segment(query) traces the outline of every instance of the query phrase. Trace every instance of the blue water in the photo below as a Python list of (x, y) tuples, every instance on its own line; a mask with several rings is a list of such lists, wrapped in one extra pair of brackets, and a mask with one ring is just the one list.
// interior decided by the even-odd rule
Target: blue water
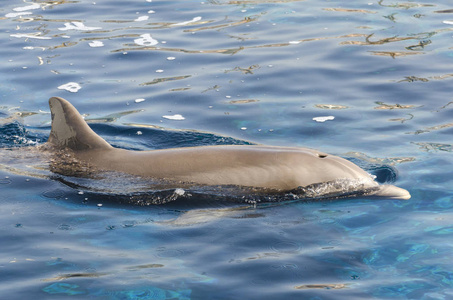
[[(6, 1), (0, 10), (0, 147), (5, 148), (0, 159), (0, 299), (427, 299), (451, 299), (453, 295), (453, 175), (452, 48), (453, 15), (451, 5), (418, 1), (180, 1), (14, 1)], [(39, 156), (24, 151), (46, 141), (51, 127), (47, 98), (58, 95), (71, 101), (100, 135), (118, 147), (141, 150), (206, 144), (257, 143), (315, 148), (354, 160), (370, 170), (381, 172), (383, 179), (409, 190), (413, 197), (407, 201), (352, 199), (335, 201), (282, 203), (256, 206), (210, 201), (145, 207), (122, 204), (98, 194), (67, 186), (40, 167)], [(334, 119), (317, 123), (313, 118), (333, 115)], [(170, 119), (179, 114), (182, 120)]]

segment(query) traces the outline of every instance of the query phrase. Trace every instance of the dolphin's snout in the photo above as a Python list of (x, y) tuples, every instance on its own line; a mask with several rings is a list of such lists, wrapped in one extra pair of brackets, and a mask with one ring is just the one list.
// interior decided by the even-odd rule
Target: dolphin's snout
[(378, 190), (370, 195), (372, 197), (376, 197), (389, 199), (408, 200), (412, 197), (411, 196), (410, 194), (407, 190), (391, 185), (381, 185)]

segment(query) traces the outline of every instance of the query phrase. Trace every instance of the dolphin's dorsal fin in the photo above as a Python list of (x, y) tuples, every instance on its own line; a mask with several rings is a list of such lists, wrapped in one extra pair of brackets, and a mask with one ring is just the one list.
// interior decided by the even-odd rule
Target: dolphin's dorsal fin
[(107, 149), (109, 149), (113, 147), (109, 144), (92, 130), (74, 106), (65, 99), (58, 97), (53, 97), (49, 99), (49, 104), (51, 112), (52, 122), (51, 132), (48, 141), (48, 143), (55, 147), (62, 148), (69, 148), (73, 150)]

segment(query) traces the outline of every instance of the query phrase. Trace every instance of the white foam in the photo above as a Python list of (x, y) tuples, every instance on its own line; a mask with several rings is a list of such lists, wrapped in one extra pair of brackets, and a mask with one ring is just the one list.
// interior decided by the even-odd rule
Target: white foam
[(136, 39), (135, 38), (134, 42), (139, 45), (146, 46), (153, 46), (158, 44), (159, 42), (156, 40), (152, 38), (150, 34), (143, 34), (139, 36), (142, 38)]
[(149, 19), (149, 16), (141, 16), (134, 20), (134, 21), (138, 22), (141, 21), (145, 21)]
[(178, 114), (174, 114), (176, 115), (166, 115), (162, 116), (163, 118), (171, 120), (185, 120), (185, 119), (182, 115)]
[(73, 30), (78, 30), (83, 31), (94, 30), (103, 29), (100, 27), (89, 27), (85, 25), (81, 22), (79, 22), (73, 21), (75, 22), (65, 23), (64, 22), (65, 27), (61, 28), (57, 28), (62, 31)]
[(33, 13), (31, 12), (19, 12), (15, 13), (9, 13), (4, 16), (8, 18), (13, 18), (26, 15), (30, 15)]
[(177, 190), (176, 188), (174, 192), (176, 195), (183, 196), (185, 194), (185, 190), (181, 188), (177, 188)]
[(13, 11), (20, 12), (26, 11), (29, 10), (39, 9), (40, 7), (40, 5), (38, 4), (34, 4), (30, 5), (21, 7), (13, 8)]
[(43, 39), (47, 40), (52, 38), (51, 37), (41, 36), (39, 36), (31, 34), (12, 34), (9, 36), (13, 37), (20, 38), (26, 37), (24, 38), (35, 39), (40, 39), (45, 40)]
[(201, 20), (203, 18), (201, 17), (194, 17), (192, 20), (178, 23), (176, 23), (169, 26), (182, 26), (190, 24)]
[(78, 83), (74, 82), (71, 82), (67, 83), (58, 87), (58, 89), (65, 90), (74, 93), (79, 92), (77, 91), (81, 89), (81, 87)]
[(317, 122), (324, 122), (329, 120), (333, 120), (336, 118), (333, 116), (321, 116), (319, 117), (314, 117), (313, 120)]
[(104, 45), (102, 41), (98, 41), (96, 40), (91, 42), (90, 41), (89, 46), (94, 48), (99, 47), (103, 47)]

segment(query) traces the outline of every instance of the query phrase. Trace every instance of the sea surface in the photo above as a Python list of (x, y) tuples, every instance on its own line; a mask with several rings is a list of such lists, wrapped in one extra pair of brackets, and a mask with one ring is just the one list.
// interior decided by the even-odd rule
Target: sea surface
[[(0, 283), (0, 299), (384, 299), (453, 299), (453, 5), (447, 1), (375, 0), (360, 1), (222, 0), (139, 0), (125, 1), (103, 0), (36, 0), (30, 1), (4, 0), (0, 9)], [(372, 200), (361, 198), (318, 201), (282, 201), (253, 205), (206, 198), (144, 206), (117, 202), (114, 193), (106, 196), (64, 181), (50, 172), (34, 147), (44, 144), (51, 130), (48, 98), (57, 95), (72, 102), (97, 133), (118, 148), (144, 150), (186, 146), (247, 143), (309, 147), (350, 159), (378, 177), (379, 182), (388, 182), (411, 191), (411, 200)], [(97, 187), (97, 179), (85, 179), (85, 186)], [(124, 179), (115, 188), (127, 189), (129, 182)]]

